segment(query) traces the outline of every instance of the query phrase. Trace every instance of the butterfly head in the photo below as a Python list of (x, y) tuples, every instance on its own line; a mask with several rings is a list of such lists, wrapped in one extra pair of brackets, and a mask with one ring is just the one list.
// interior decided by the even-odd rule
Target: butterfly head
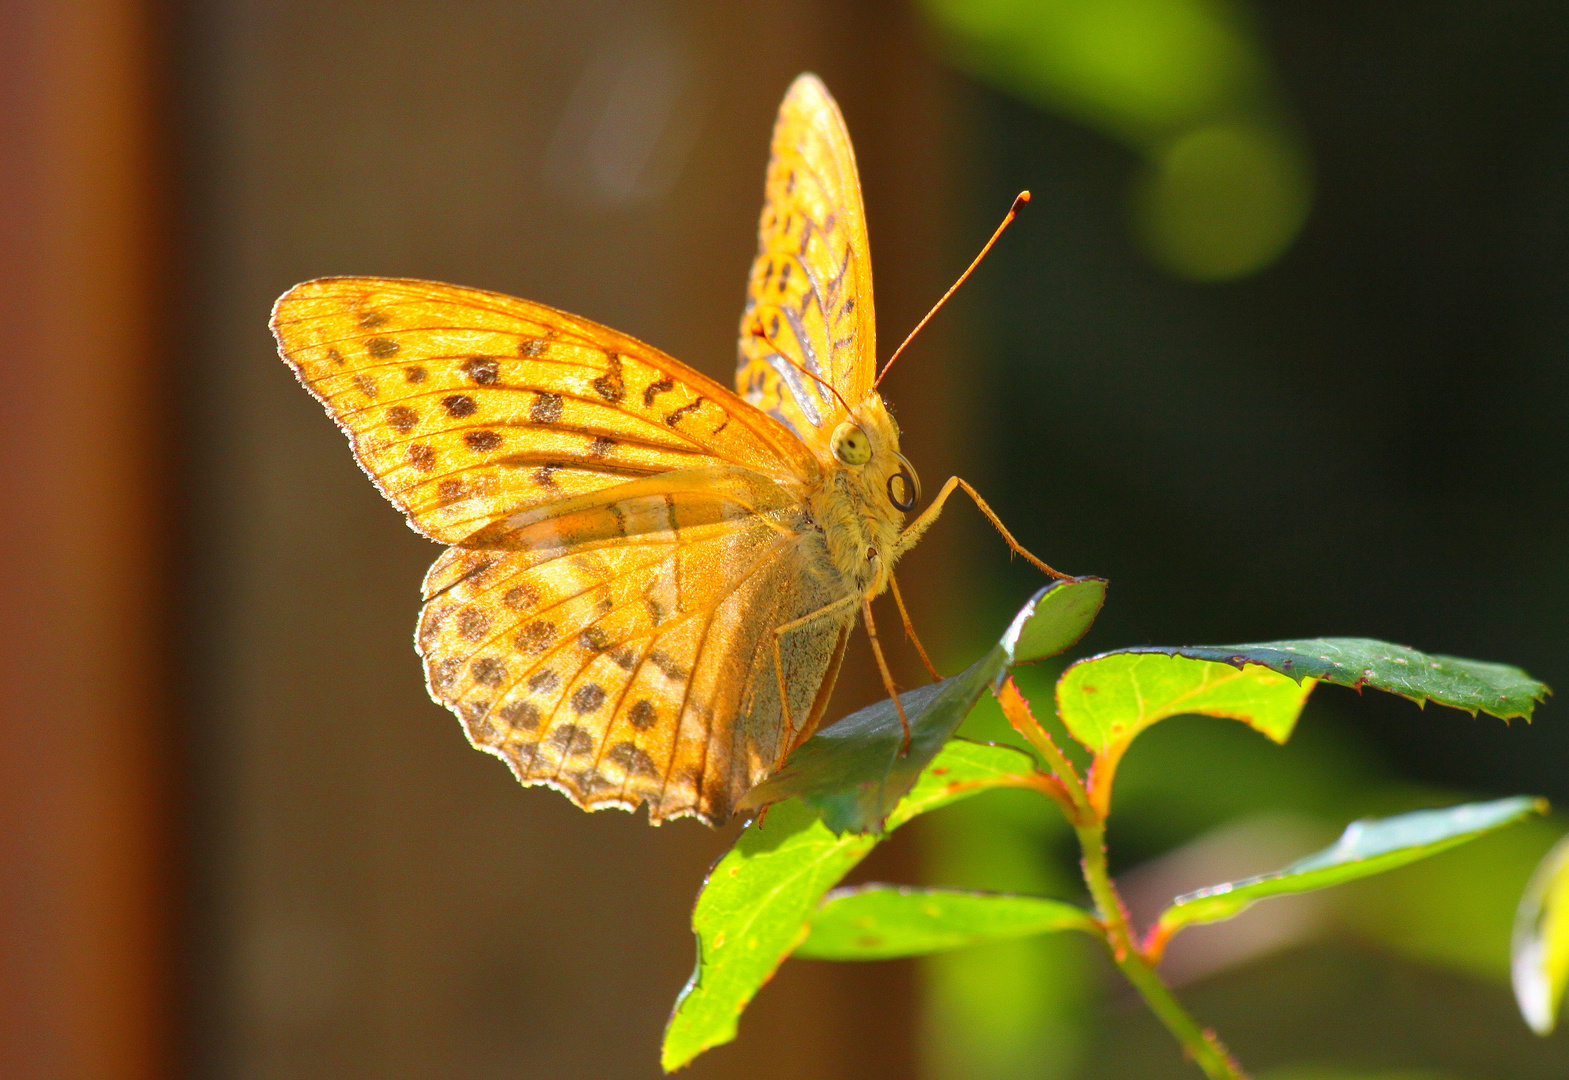
[(899, 451), (898, 428), (879, 395), (872, 393), (852, 411), (850, 417), (838, 425), (830, 435), (829, 448), (837, 464), (857, 477), (873, 503), (881, 501), (901, 514), (909, 512), (920, 500), (920, 482), (915, 470)]

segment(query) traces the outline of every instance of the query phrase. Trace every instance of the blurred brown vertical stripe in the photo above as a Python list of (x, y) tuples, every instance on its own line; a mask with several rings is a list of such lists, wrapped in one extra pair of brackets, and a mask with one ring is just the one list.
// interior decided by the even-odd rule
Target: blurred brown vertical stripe
[(0, 513), (0, 599), (5, 635), (0, 661), (0, 1073), (11, 1080), (152, 1077), (169, 1073), (169, 944), (165, 786), (166, 721), (162, 675), (160, 416), (162, 372), (154, 315), (160, 293), (152, 23), (145, 5), (127, 0), (10, 0), (0, 12), (0, 350), (5, 378), (0, 396)]

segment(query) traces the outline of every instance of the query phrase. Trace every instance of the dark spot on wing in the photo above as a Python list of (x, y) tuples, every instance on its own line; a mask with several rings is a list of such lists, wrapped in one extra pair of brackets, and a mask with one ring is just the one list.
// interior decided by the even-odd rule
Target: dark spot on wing
[(633, 651), (624, 645), (608, 652), (611, 659), (619, 666), (625, 670), (630, 671), (635, 663), (636, 657)]
[(397, 354), (400, 350), (400, 344), (392, 339), (381, 337), (377, 337), (366, 340), (366, 347), (370, 356), (377, 359), (384, 359)]
[(482, 657), (470, 662), (470, 675), (475, 682), (486, 687), (495, 688), (500, 686), (505, 680), (507, 676), (506, 666), (498, 659), (491, 657)]
[(592, 626), (578, 634), (578, 642), (581, 648), (595, 652), (601, 652), (608, 648), (610, 643), (608, 636), (600, 626)]
[(655, 649), (650, 652), (648, 658), (667, 678), (676, 681), (684, 681), (688, 674), (685, 668), (663, 651)]
[(562, 400), (560, 395), (543, 391), (536, 391), (534, 400), (531, 406), (529, 419), (533, 422), (543, 424), (555, 422), (560, 419), (562, 411)]
[(512, 727), (519, 730), (536, 730), (541, 719), (541, 711), (535, 704), (525, 701), (508, 703), (497, 710), (497, 715)]
[(463, 481), (456, 479), (446, 479), (439, 482), (437, 492), (439, 501), (445, 504), (456, 501), (464, 495), (464, 486)]
[(562, 466), (557, 463), (542, 464), (534, 473), (534, 479), (539, 486), (548, 489), (553, 489), (556, 485), (553, 475), (554, 471), (558, 471)]
[(474, 641), (484, 636), (491, 625), (491, 618), (488, 613), (476, 608), (465, 608), (459, 615), (457, 621), (457, 634), (466, 641)]
[(407, 459), (412, 466), (422, 472), (428, 472), (433, 469), (436, 461), (436, 453), (428, 444), (410, 444), (407, 451)]
[(628, 775), (637, 775), (657, 777), (662, 775), (650, 755), (632, 742), (626, 741), (617, 744), (607, 753), (606, 760), (621, 767)]
[(645, 406), (651, 406), (659, 394), (672, 390), (675, 386), (674, 381), (667, 376), (647, 386), (644, 391), (643, 400)]
[(699, 397), (692, 402), (677, 409), (665, 416), (664, 421), (668, 426), (675, 427), (685, 416), (699, 408), (706, 399)]
[(614, 440), (604, 437), (596, 437), (588, 448), (589, 455), (594, 458), (601, 459), (608, 457), (617, 444)]
[(430, 670), (430, 678), (432, 687), (438, 690), (443, 690), (449, 687), (454, 680), (461, 665), (457, 659), (449, 658), (437, 662)]
[(518, 351), (520, 356), (535, 358), (545, 355), (549, 342), (544, 338), (532, 337), (523, 339), (519, 344)]
[(482, 385), (492, 385), (497, 382), (499, 375), (499, 364), (495, 358), (485, 357), (473, 357), (463, 362), (460, 367), (475, 384)]
[(646, 730), (657, 723), (657, 710), (649, 699), (640, 699), (631, 706), (628, 715), (629, 722), (638, 730)]
[(607, 367), (605, 374), (594, 379), (592, 385), (595, 391), (609, 403), (618, 403), (623, 399), (625, 390), (621, 356), (613, 352), (606, 353)]
[(428, 372), (423, 366), (415, 365), (404, 368), (404, 376), (407, 383), (414, 384), (424, 383), (428, 376)]
[(574, 691), (571, 697), (571, 705), (575, 713), (582, 715), (593, 713), (603, 705), (606, 698), (606, 691), (595, 682), (585, 682)]
[(476, 452), (493, 450), (501, 445), (503, 438), (500, 433), (492, 430), (476, 430), (465, 433), (464, 440), (470, 449)]
[(537, 620), (524, 626), (515, 637), (514, 643), (521, 652), (532, 655), (542, 652), (556, 640), (557, 628), (553, 623), (543, 620)]
[(536, 605), (540, 595), (537, 589), (531, 585), (526, 584), (507, 589), (502, 598), (503, 604), (512, 609), (530, 608)]
[(377, 396), (377, 388), (375, 383), (369, 376), (362, 373), (358, 373), (353, 376), (352, 380), (357, 389), (368, 398), (374, 400)]
[(535, 761), (539, 756), (539, 743), (535, 741), (521, 743), (503, 748), (508, 757), (520, 772), (527, 772), (531, 770)]
[(387, 316), (379, 312), (370, 311), (360, 315), (358, 321), (359, 326), (366, 329), (372, 329), (385, 324), (388, 320)]
[(531, 693), (548, 693), (554, 691), (559, 686), (559, 677), (553, 669), (543, 669), (530, 676), (526, 683)]
[(403, 405), (397, 405), (388, 410), (387, 419), (390, 425), (401, 433), (408, 433), (419, 421), (419, 415), (414, 409)]
[(566, 723), (555, 726), (548, 739), (551, 745), (566, 756), (574, 756), (592, 753), (595, 747), (595, 742), (590, 732), (584, 728), (575, 724)]
[(477, 406), (473, 398), (467, 395), (452, 395), (442, 399), (442, 404), (449, 416), (456, 418), (463, 418), (473, 415), (477, 410)]

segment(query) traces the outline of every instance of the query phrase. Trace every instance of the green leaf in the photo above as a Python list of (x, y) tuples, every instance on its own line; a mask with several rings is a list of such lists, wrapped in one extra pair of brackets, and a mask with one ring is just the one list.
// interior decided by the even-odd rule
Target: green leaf
[(1260, 665), (1298, 680), (1312, 678), (1359, 690), (1365, 686), (1401, 695), (1421, 705), (1430, 700), (1475, 714), (1480, 711), (1505, 720), (1520, 716), (1529, 720), (1536, 704), (1545, 700), (1550, 688), (1511, 666), (1422, 653), (1412, 649), (1375, 640), (1354, 638), (1326, 638), (1225, 646), (1143, 647), (1119, 651), (1136, 654), (1167, 654), (1236, 665)]
[(810, 921), (810, 934), (796, 952), (799, 957), (838, 960), (877, 960), (926, 954), (985, 941), (1022, 937), (1065, 929), (1096, 930), (1097, 924), (1089, 913), (1071, 904), (1040, 897), (958, 890), (872, 884), (831, 891)]
[(950, 739), (972, 707), (1008, 666), (1044, 659), (1074, 645), (1088, 629), (1104, 601), (1106, 581), (1092, 577), (1058, 581), (1038, 592), (1019, 612), (997, 645), (960, 675), (899, 695), (910, 724), (909, 751), (904, 751), (904, 730), (891, 700), (883, 700), (822, 729), (794, 751), (780, 769), (744, 796), (738, 808), (750, 811), (797, 796), (818, 811), (833, 832), (880, 832), (887, 817), (941, 747)]
[(1435, 810), (1417, 811), (1383, 819), (1367, 819), (1351, 823), (1335, 844), (1276, 872), (1216, 886), (1178, 897), (1158, 920), (1157, 935), (1164, 938), (1185, 925), (1228, 919), (1267, 896), (1311, 891), (1374, 875), (1432, 855), (1547, 809), (1544, 800), (1520, 796)]
[(1310, 679), (1299, 684), (1288, 677), (1259, 666), (1235, 667), (1156, 652), (1145, 653), (1113, 652), (1074, 663), (1064, 673), (1056, 689), (1059, 716), (1071, 734), (1107, 764), (1097, 766), (1101, 785), (1109, 782), (1107, 775), (1135, 735), (1161, 719), (1182, 714), (1202, 714), (1241, 720), (1278, 742), (1287, 740), (1313, 684)]
[(1524, 1018), (1533, 1031), (1544, 1036), (1553, 1032), (1569, 979), (1569, 837), (1565, 837), (1548, 854), (1538, 866), (1522, 897), (1516, 916), (1511, 950), (1513, 983), (1517, 1002)]
[(1009, 664), (1031, 663), (1057, 655), (1075, 645), (1089, 629), (1104, 604), (1108, 581), (1097, 577), (1080, 577), (1055, 582), (1038, 592), (1016, 616), (999, 645), (1007, 652)]
[[(698, 950), (697, 968), (678, 999), (665, 1034), (662, 1063), (667, 1072), (681, 1067), (706, 1049), (734, 1038), (740, 1012), (806, 934), (807, 925), (824, 893), (875, 846), (879, 837), (868, 835), (836, 835), (800, 800), (774, 806), (745, 829), (735, 845), (712, 869), (696, 902), (692, 923)], [(1018, 785), (1035, 770), (1032, 758), (1016, 749), (953, 740), (944, 747), (907, 796), (887, 817), (890, 830), (913, 817), (992, 787)]]

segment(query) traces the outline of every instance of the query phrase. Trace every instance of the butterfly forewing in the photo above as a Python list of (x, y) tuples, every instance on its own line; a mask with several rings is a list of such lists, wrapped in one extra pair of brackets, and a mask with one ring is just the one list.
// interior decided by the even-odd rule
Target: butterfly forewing
[(738, 797), (776, 766), (795, 737), (820, 714), (855, 609), (810, 623), (782, 641), (781, 657), (795, 728), (785, 721), (778, 696), (770, 629), (825, 605), (829, 594), (807, 567), (817, 542), (791, 493), (742, 470), (713, 470), (714, 475), (671, 474), (663, 490), (572, 501), (511, 532), (502, 548), (449, 550), (431, 570), (418, 638), (432, 695), (462, 716), (472, 742), (506, 760), (522, 782), (554, 785), (584, 807), (649, 805), (652, 820), (689, 814), (714, 824), (726, 818)]
[(816, 457), (788, 428), (677, 361), (625, 335), (537, 304), (477, 290), (405, 279), (337, 278), (299, 285), (277, 302), (273, 326), (285, 358), (348, 434), (361, 465), (420, 532), (454, 546), (431, 568), (418, 638), (432, 696), (459, 714), (475, 744), (504, 758), (525, 783), (550, 783), (587, 808), (649, 804), (652, 820), (689, 814), (715, 824), (820, 718), (855, 612), (849, 605), (784, 635), (778, 655), (790, 709), (781, 706), (772, 630), (841, 598), (807, 508), (806, 491), (819, 475)]
[(862, 201), (852, 148), (839, 110), (817, 77), (805, 74), (796, 80), (783, 102), (775, 128), (759, 231), (759, 250), (749, 276), (746, 308), (742, 317), (736, 382), (738, 392), (755, 406), (785, 423), (805, 440), (832, 430), (845, 416), (831, 391), (796, 367), (803, 368), (832, 385), (850, 404), (858, 403), (871, 388), (875, 365), (875, 333), (870, 262)]
[(736, 399), (728, 390), (632, 337), (549, 308), (493, 293), (430, 282), (368, 278), (335, 278), (306, 283), (285, 294), (275, 308), (273, 324), (283, 355), (349, 435), (360, 463), (420, 532), (447, 543), (461, 542), (503, 515), (669, 471), (736, 464), (778, 479), (806, 479), (815, 466), (791, 433)]

